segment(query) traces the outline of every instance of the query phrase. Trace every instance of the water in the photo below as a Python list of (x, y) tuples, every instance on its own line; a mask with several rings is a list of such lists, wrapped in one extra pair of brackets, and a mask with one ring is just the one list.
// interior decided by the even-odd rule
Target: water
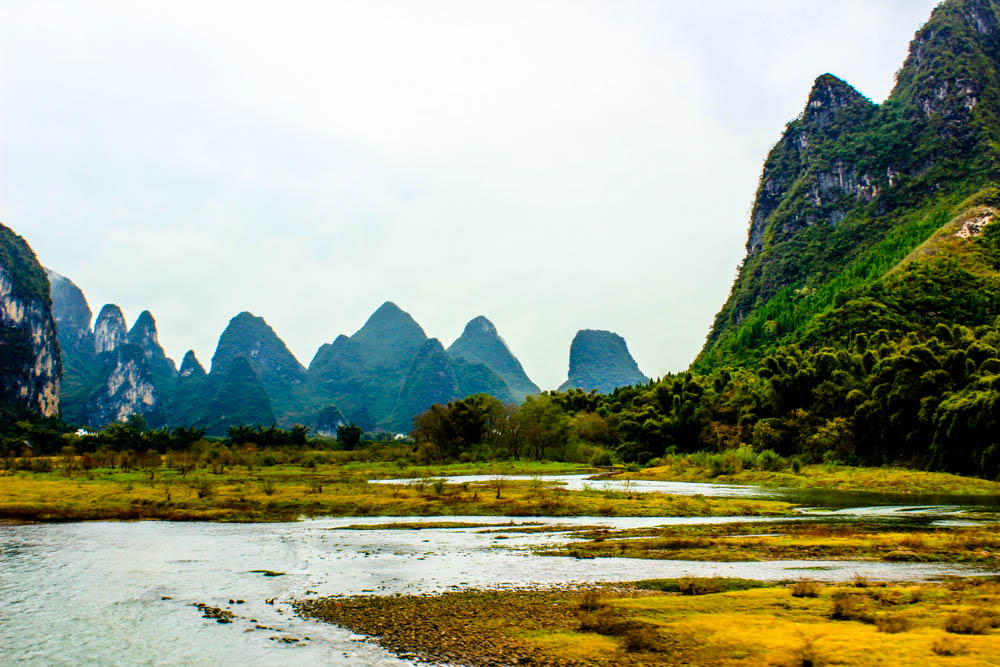
[[(288, 604), (291, 599), (333, 595), (437, 592), (467, 587), (502, 587), (685, 576), (728, 576), (776, 580), (807, 577), (824, 580), (844, 580), (860, 575), (873, 579), (927, 579), (949, 574), (975, 574), (973, 569), (932, 564), (813, 561), (742, 563), (553, 558), (532, 555), (528, 547), (567, 541), (566, 534), (527, 534), (486, 532), (478, 528), (414, 530), (341, 530), (348, 525), (442, 520), (438, 517), (382, 518), (329, 519), (277, 524), (241, 524), (125, 522), (0, 526), (0, 663), (65, 664), (98, 663), (136, 665), (281, 664), (410, 665), (340, 628), (295, 617)], [(672, 524), (767, 520), (755, 517), (661, 518), (560, 517), (556, 518), (448, 517), (449, 521), (496, 524), (512, 522), (629, 528)], [(195, 602), (230, 610), (236, 616), (230, 625), (203, 618)], [(252, 570), (267, 570), (285, 574), (271, 577)], [(945, 518), (960, 522), (960, 509)]]
[[(675, 495), (700, 495), (717, 497), (772, 498), (779, 496), (779, 491), (758, 486), (641, 480), (597, 479), (587, 474), (574, 474), (572, 475), (547, 475), (529, 476), (517, 475), (503, 476), (503, 480), (520, 481), (535, 481), (547, 485), (556, 485), (567, 490), (587, 490), (629, 492), (658, 492)], [(462, 475), (440, 477), (435, 479), (444, 479), (451, 484), (474, 483), (487, 483), (497, 478), (495, 475)], [(403, 483), (421, 483), (421, 479), (386, 479), (384, 480), (370, 480), (370, 483), (396, 484)]]
[[(1000, 497), (994, 495), (898, 494), (817, 489), (781, 488), (747, 485), (640, 480), (602, 479), (583, 474), (572, 475), (503, 476), (503, 480), (520, 481), (533, 481), (546, 486), (555, 486), (569, 490), (586, 490), (633, 493), (662, 493), (675, 495), (779, 500), (806, 506), (802, 510), (813, 514), (834, 513), (841, 515), (874, 518), (900, 516), (904, 514), (947, 515), (961, 514), (970, 511), (1000, 513)], [(496, 475), (462, 475), (439, 477), (451, 484), (474, 483), (487, 483), (495, 479)], [(370, 483), (397, 484), (410, 484), (423, 483), (421, 478), (370, 480)]]

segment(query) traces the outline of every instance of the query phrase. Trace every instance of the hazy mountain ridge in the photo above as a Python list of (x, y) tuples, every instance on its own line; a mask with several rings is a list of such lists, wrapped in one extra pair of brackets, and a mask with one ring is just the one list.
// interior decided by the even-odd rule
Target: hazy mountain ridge
[[(414, 417), (434, 403), (454, 401), (476, 393), (487, 393), (506, 403), (518, 403), (528, 391), (539, 392), (490, 322), (483, 316), (472, 319), (449, 351), (438, 340), (428, 338), (417, 321), (390, 301), (379, 307), (353, 336), (341, 335), (319, 348), (308, 368), (303, 367), (264, 319), (245, 311), (232, 318), (220, 338), (207, 373), (191, 350), (185, 355), (179, 371), (159, 346), (155, 320), (149, 311), (144, 311), (129, 330), (121, 310), (112, 303), (103, 307), (91, 332), (89, 328), (89, 309), (82, 291), (67, 280), (65, 288), (53, 291), (64, 323), (59, 332), (70, 352), (67, 387), (72, 388), (64, 417), (95, 427), (139, 413), (153, 426), (196, 424), (214, 434), (243, 423), (291, 425), (299, 423), (330, 434), (338, 423), (354, 422), (370, 430), (409, 431)], [(241, 359), (236, 372), (227, 369)], [(506, 382), (505, 376), (513, 379), (516, 389)], [(248, 384), (237, 391), (236, 382)]]

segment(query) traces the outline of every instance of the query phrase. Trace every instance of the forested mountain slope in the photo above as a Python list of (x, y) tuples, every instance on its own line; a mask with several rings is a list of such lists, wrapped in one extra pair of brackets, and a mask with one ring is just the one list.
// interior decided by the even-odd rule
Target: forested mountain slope
[(765, 162), (751, 216), (746, 255), (728, 299), (718, 315), (693, 369), (706, 370), (730, 363), (760, 360), (778, 344), (845, 342), (855, 333), (885, 328), (891, 332), (928, 331), (938, 323), (974, 325), (991, 323), (998, 313), (995, 270), (982, 267), (976, 274), (946, 261), (953, 249), (899, 263), (946, 224), (980, 214), (992, 220), (991, 206), (1000, 205), (997, 187), (1000, 146), (1000, 5), (993, 0), (948, 0), (935, 9), (928, 23), (917, 32), (891, 94), (883, 105), (873, 104), (840, 79), (826, 73), (817, 79), (801, 116), (790, 122)]

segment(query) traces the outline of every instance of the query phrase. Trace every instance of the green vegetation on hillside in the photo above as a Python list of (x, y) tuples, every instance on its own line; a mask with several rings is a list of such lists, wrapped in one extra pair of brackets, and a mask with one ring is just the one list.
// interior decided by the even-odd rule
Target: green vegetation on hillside
[[(765, 163), (751, 219), (748, 254), (694, 368), (703, 372), (726, 365), (758, 362), (776, 346), (795, 343), (831, 344), (849, 333), (829, 324), (842, 310), (856, 315), (854, 333), (882, 328), (902, 332), (922, 330), (939, 322), (972, 326), (991, 323), (1000, 310), (983, 299), (959, 312), (948, 312), (949, 302), (971, 298), (971, 289), (957, 296), (925, 281), (921, 291), (896, 292), (895, 298), (883, 299), (884, 290), (894, 287), (887, 273), (945, 223), (979, 205), (997, 206), (996, 180), (1000, 171), (1000, 75), (998, 43), (1000, 9), (994, 0), (953, 0), (941, 4), (915, 37), (892, 94), (882, 106), (873, 105), (845, 83), (827, 74), (818, 78), (801, 117), (791, 122)], [(914, 320), (908, 311), (915, 305), (926, 310)], [(902, 297), (921, 297), (916, 303)]]

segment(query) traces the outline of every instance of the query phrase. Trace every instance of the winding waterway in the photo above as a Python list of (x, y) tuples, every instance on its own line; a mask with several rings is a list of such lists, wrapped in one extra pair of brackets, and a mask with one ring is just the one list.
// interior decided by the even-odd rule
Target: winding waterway
[[(333, 595), (437, 592), (464, 587), (501, 587), (686, 576), (730, 576), (777, 580), (801, 577), (842, 581), (860, 574), (873, 579), (924, 579), (976, 572), (967, 568), (929, 564), (818, 561), (723, 563), (613, 559), (584, 560), (536, 556), (524, 547), (566, 541), (566, 535), (502, 533), (475, 528), (406, 530), (342, 530), (349, 524), (441, 520), (436, 517), (383, 518), (310, 520), (296, 523), (246, 524), (119, 522), (0, 526), (0, 663), (61, 664), (308, 664), (391, 665), (410, 664), (339, 628), (295, 617), (288, 604), (291, 599)], [(598, 525), (620, 528), (689, 523), (761, 520), (743, 517), (687, 518), (568, 518), (448, 517), (449, 521), (498, 524), (527, 523)], [(231, 624), (203, 617), (198, 603), (233, 613)], [(962, 516), (958, 503), (915, 509)]]

